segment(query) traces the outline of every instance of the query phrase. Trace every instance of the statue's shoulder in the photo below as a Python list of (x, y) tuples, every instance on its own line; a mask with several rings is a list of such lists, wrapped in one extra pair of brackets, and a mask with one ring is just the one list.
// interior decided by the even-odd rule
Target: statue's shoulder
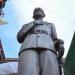
[(55, 25), (53, 23), (44, 21), (44, 24), (51, 26)]
[(32, 21), (28, 23), (26, 24), (29, 25), (33, 24), (33, 21)]
[(33, 24), (33, 20), (32, 22), (27, 23), (22, 26), (25, 27)]

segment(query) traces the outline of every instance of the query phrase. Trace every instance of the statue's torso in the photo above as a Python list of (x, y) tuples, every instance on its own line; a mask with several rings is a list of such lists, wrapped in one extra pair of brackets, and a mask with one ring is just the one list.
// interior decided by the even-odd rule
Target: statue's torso
[[(27, 35), (25, 39), (22, 44), (21, 49), (22, 50), (26, 49), (27, 48), (47, 48), (48, 49), (55, 50), (54, 44), (53, 40), (51, 36), (51, 24), (50, 23), (42, 22), (44, 24), (40, 24), (35, 26), (34, 27)], [(40, 31), (38, 30), (42, 31), (43, 30), (45, 32), (47, 33), (41, 33), (33, 34), (32, 31)], [(34, 23), (29, 23), (29, 25), (30, 25)]]

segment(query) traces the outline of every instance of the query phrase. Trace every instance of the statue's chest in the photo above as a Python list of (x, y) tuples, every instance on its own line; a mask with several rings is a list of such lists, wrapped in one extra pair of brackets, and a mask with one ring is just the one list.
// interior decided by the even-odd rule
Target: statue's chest
[(51, 29), (52, 28), (48, 25), (44, 24), (42, 25), (38, 25), (34, 27), (34, 30), (43, 30), (50, 31)]

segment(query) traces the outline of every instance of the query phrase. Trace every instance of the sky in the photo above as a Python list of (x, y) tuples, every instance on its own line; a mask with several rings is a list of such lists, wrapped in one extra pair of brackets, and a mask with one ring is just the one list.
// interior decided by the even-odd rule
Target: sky
[(21, 44), (18, 43), (16, 37), (17, 34), (20, 29), (21, 29), (22, 25), (30, 22), (33, 21), (33, 17), (32, 19), (33, 14), (33, 10), (37, 7), (39, 7), (43, 9), (46, 15), (46, 18), (45, 16), (44, 20), (49, 22), (54, 23), (54, 24), (56, 28), (57, 34), (59, 39), (63, 39), (64, 41), (65, 52), (63, 57), (66, 57), (68, 51), (70, 46), (71, 42), (75, 29), (75, 9), (74, 11), (75, 4), (75, 0), (8, 0), (6, 3), (6, 5), (4, 9), (3, 9), (5, 14), (4, 19), (5, 20), (9, 23), (8, 24), (0, 26), (0, 38), (2, 42), (5, 54), (7, 58), (16, 58), (18, 57), (18, 53), (20, 49)]

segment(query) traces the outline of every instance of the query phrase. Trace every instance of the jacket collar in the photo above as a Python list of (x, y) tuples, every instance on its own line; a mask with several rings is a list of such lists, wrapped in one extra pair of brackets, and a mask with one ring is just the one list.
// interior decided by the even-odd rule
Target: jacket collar
[(43, 20), (36, 20), (32, 22), (35, 24), (42, 25), (43, 25)]

